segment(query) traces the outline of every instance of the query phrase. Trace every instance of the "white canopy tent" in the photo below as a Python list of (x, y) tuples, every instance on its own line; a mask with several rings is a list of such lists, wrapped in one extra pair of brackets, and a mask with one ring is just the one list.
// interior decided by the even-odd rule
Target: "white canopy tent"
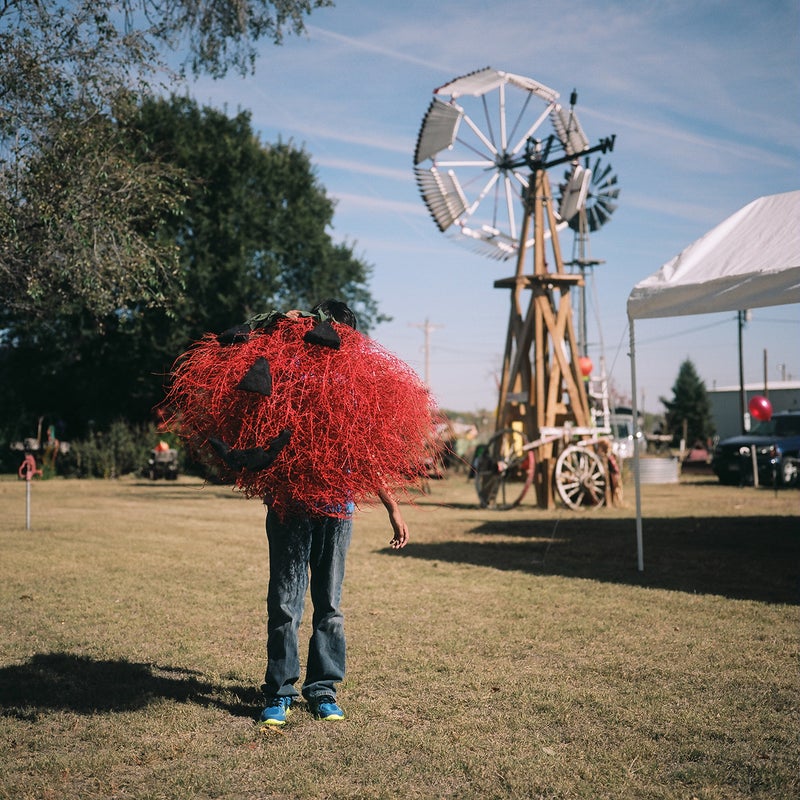
[(738, 211), (690, 245), (649, 277), (634, 286), (627, 301), (629, 323), (633, 414), (635, 430), (634, 462), (638, 567), (641, 572), (644, 568), (639, 459), (640, 432), (638, 428), (635, 339), (634, 321), (638, 319), (732, 311), (800, 302), (800, 190), (760, 197)]

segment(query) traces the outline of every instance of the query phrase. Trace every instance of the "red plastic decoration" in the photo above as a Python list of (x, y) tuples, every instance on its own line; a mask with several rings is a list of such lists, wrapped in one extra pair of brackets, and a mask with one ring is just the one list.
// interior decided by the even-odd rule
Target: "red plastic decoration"
[[(430, 455), (434, 432), (435, 407), (428, 389), (408, 365), (367, 337), (345, 325), (334, 323), (342, 345), (337, 349), (303, 341), (315, 323), (307, 317), (295, 320), (284, 320), (267, 329), (254, 331), (245, 342), (223, 345), (210, 333), (177, 360), (166, 402), (170, 415), (166, 426), (180, 434), (192, 450), (207, 463), (214, 463), (223, 479), (231, 479), (247, 497), (270, 497), (269, 504), (277, 511), (322, 511), (335, 516), (345, 502), (363, 503), (373, 498), (381, 488), (403, 488), (417, 479)], [(214, 437), (236, 450), (266, 446), (286, 428), (293, 434), (270, 467), (259, 471), (231, 471), (207, 442)], [(273, 391), (268, 395), (236, 388), (259, 357), (268, 361)]]
[(581, 356), (578, 360), (578, 365), (581, 373), (583, 377), (587, 377), (591, 375), (593, 368), (593, 364), (591, 360), (588, 356)]
[(748, 409), (751, 416), (758, 421), (770, 421), (773, 411), (771, 403), (767, 397), (760, 395), (755, 395), (749, 400)]

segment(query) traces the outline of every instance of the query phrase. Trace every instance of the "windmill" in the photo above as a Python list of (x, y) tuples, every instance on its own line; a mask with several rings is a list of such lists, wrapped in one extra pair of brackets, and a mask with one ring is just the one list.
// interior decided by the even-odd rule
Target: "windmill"
[[(571, 290), (583, 285), (583, 277), (565, 271), (558, 234), (586, 203), (590, 180), (579, 161), (593, 153), (613, 150), (613, 135), (591, 148), (574, 111), (575, 94), (568, 109), (560, 105), (558, 92), (532, 79), (488, 67), (462, 76), (436, 89), (420, 128), (414, 155), (414, 172), (421, 195), (437, 227), (492, 259), (516, 262), (515, 275), (494, 281), (494, 287), (510, 290), (511, 302), (496, 416), (496, 433), (487, 450), (485, 480), (476, 479), (482, 504), (494, 503), (500, 481), (494, 479), (498, 472), (510, 473), (496, 464), (524, 463), (524, 483), (534, 482), (540, 507), (552, 507), (554, 483), (566, 504), (601, 503), (602, 463), (585, 443), (596, 437), (584, 384), (572, 315)], [(549, 168), (573, 163), (561, 216), (557, 211), (548, 176)]]

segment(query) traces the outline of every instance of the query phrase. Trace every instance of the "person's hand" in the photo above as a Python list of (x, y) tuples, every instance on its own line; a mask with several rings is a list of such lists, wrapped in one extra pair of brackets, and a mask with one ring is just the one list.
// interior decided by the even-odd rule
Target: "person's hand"
[(393, 538), (388, 542), (393, 549), (401, 549), (406, 545), (409, 539), (409, 532), (408, 528), (398, 508), (390, 512), (390, 519), (394, 532)]
[(399, 505), (391, 492), (387, 489), (382, 489), (378, 491), (378, 495), (387, 511), (394, 534), (389, 543), (393, 549), (401, 549), (407, 544), (409, 537), (409, 529), (401, 513)]

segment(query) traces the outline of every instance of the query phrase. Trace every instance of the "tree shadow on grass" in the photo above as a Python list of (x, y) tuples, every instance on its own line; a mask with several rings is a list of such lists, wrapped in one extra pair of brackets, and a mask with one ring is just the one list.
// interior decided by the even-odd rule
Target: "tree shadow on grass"
[(574, 519), (490, 521), (476, 526), (470, 532), (481, 535), (481, 540), (468, 539), (433, 543), (410, 543), (402, 552), (405, 556), (445, 562), (465, 563), (505, 570), (517, 570), (544, 575), (556, 575), (702, 594), (717, 594), (731, 598), (800, 605), (798, 570), (800, 566), (800, 528), (796, 517), (647, 518), (643, 528), (644, 572), (637, 570), (635, 524), (633, 520)]
[(36, 722), (41, 715), (56, 711), (70, 711), (86, 714), (129, 711), (143, 708), (155, 701), (164, 699), (222, 709), (235, 716), (252, 716), (261, 696), (254, 687), (222, 683), (216, 684), (204, 679), (201, 673), (183, 669), (121, 660), (99, 660), (68, 653), (44, 653), (34, 655), (27, 663), (0, 668), (0, 715)]
[[(188, 498), (202, 500), (215, 501), (230, 499), (241, 501), (246, 499), (242, 493), (234, 489), (233, 485), (226, 485), (214, 483), (180, 484), (171, 481), (161, 480), (152, 481), (144, 479), (139, 481), (132, 481), (128, 487), (135, 489), (148, 489), (160, 500), (184, 500)], [(218, 489), (224, 489), (224, 492), (214, 491)]]

